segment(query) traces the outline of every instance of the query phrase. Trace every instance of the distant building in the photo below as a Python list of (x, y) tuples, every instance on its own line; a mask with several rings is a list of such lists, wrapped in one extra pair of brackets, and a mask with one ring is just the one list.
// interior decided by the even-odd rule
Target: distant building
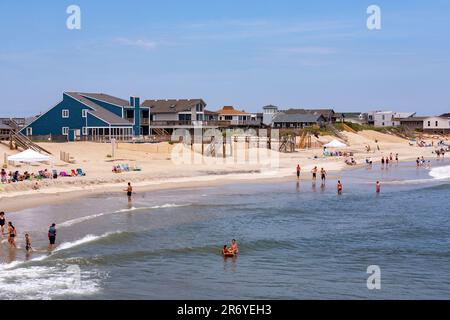
[(274, 117), (279, 113), (279, 108), (276, 106), (272, 105), (268, 105), (263, 107), (263, 118), (262, 123), (267, 126), (271, 126), (273, 122)]
[(438, 116), (436, 117), (429, 117), (425, 118), (423, 124), (423, 128), (424, 132), (440, 134), (445, 134), (450, 132), (450, 117)]
[(287, 110), (283, 113), (290, 114), (307, 114), (320, 115), (324, 118), (326, 122), (331, 124), (337, 122), (342, 121), (342, 115), (337, 113), (332, 109), (296, 109), (292, 108)]
[(273, 122), (273, 128), (284, 128), (299, 129), (312, 126), (317, 125), (321, 127), (325, 125), (328, 121), (323, 115), (319, 114), (294, 113), (293, 113), (279, 113), (274, 117)]
[[(237, 110), (232, 106), (225, 106), (221, 109), (216, 111), (218, 113), (219, 121), (229, 121), (231, 125), (236, 126), (236, 125), (240, 126), (241, 125), (243, 126), (247, 125), (256, 124), (251, 121), (251, 114), (244, 111), (241, 111)], [(256, 115), (254, 118), (255, 118), (256, 121)]]
[(357, 112), (343, 112), (341, 113), (343, 121), (352, 123), (363, 124), (367, 124), (368, 122), (368, 120), (367, 113)]
[(422, 130), (424, 126), (424, 120), (428, 117), (418, 117), (414, 116), (412, 117), (395, 119), (395, 122), (399, 122), (400, 124), (400, 126), (407, 128), (414, 131), (417, 130)]
[(397, 119), (401, 119), (413, 117), (416, 113), (412, 112), (402, 112), (384, 111), (380, 111), (378, 112), (374, 112), (373, 114), (373, 118), (374, 126), (377, 127), (391, 127), (400, 126), (400, 121)]

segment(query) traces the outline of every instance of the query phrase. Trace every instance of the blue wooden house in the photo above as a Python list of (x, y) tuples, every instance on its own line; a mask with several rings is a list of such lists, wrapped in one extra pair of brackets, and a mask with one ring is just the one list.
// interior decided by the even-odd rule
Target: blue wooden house
[(141, 109), (140, 98), (136, 97), (131, 97), (129, 101), (101, 93), (92, 93), (64, 92), (62, 101), (40, 116), (21, 130), (21, 133), (35, 139), (39, 138), (63, 141), (70, 141), (89, 140), (94, 141), (109, 140), (113, 138), (120, 140), (128, 140), (135, 136), (144, 135), (148, 134), (150, 124), (148, 120), (150, 116), (148, 108)]

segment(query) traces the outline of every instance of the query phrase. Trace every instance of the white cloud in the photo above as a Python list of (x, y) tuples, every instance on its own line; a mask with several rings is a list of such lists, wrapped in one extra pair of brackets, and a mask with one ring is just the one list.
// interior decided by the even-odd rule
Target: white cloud
[(154, 49), (158, 45), (155, 41), (151, 41), (143, 39), (134, 39), (122, 38), (119, 38), (115, 39), (115, 42), (120, 45), (127, 46), (137, 47), (145, 49)]

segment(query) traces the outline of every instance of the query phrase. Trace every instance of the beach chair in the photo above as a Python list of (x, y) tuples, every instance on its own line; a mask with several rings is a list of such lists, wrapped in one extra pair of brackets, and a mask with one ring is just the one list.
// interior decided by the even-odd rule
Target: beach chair
[(58, 175), (57, 170), (52, 170), (53, 179), (57, 179), (58, 177)]
[(126, 172), (131, 171), (128, 164), (124, 164), (123, 166), (125, 171), (128, 171)]
[(80, 176), (86, 176), (86, 175), (80, 167), (78, 170), (77, 168), (77, 174)]

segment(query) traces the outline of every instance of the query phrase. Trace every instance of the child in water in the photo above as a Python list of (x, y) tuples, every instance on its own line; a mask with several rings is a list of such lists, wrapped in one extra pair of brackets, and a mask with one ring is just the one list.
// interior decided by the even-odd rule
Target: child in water
[(31, 240), (28, 233), (26, 234), (25, 235), (25, 248), (27, 252), (31, 251), (32, 249), (31, 244)]
[(222, 252), (222, 255), (226, 255), (234, 253), (231, 251), (230, 250), (227, 246), (228, 245), (224, 245)]

